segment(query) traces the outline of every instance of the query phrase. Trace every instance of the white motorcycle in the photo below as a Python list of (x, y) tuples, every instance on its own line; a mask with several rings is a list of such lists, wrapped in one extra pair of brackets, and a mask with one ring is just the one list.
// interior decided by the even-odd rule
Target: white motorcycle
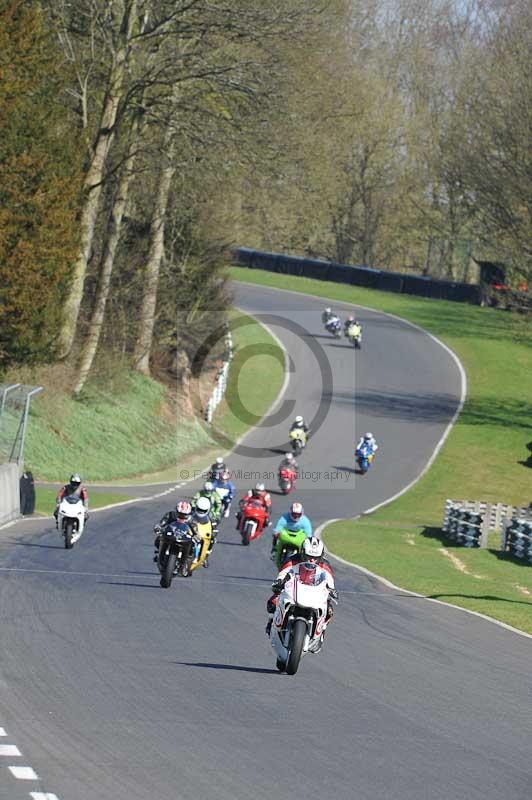
[(64, 538), (64, 545), (66, 549), (71, 549), (76, 541), (77, 542), (83, 533), (86, 514), (86, 509), (80, 497), (76, 493), (68, 496), (63, 497), (59, 505), (57, 522), (60, 533)]
[(277, 656), (276, 666), (279, 671), (292, 675), (297, 672), (302, 655), (308, 652), (318, 653), (321, 648), (327, 615), (329, 594), (326, 571), (304, 562), (297, 567), (297, 572), (288, 574), (279, 597), (270, 632), (270, 642)]

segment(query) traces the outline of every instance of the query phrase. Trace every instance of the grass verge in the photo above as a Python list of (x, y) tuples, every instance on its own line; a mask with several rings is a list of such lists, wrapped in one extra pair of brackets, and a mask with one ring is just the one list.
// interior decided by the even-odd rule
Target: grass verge
[(532, 472), (527, 448), (532, 438), (532, 329), (530, 321), (507, 312), (456, 303), (391, 294), (315, 280), (235, 267), (231, 269), (232, 279), (358, 304), (398, 315), (425, 328), (450, 346), (462, 361), (468, 375), (468, 397), (463, 411), (431, 469), (408, 493), (383, 509), (359, 520), (338, 522), (326, 527), (325, 538), (330, 550), (349, 561), (359, 564), (405, 588), (486, 614), (532, 634), (532, 566), (499, 553), (496, 548), (481, 551), (454, 547), (444, 540), (440, 530), (445, 498), (481, 500), (526, 505), (532, 501)]
[[(36, 487), (36, 498), (35, 513), (46, 516), (50, 516), (53, 511), (58, 490), (55, 490), (42, 487)], [(99, 508), (116, 503), (131, 500), (131, 496), (115, 493), (93, 493), (90, 497), (90, 501), (89, 506), (91, 510)]]
[(282, 350), (264, 327), (248, 316), (234, 311), (232, 318), (234, 353), (226, 395), (216, 411), (213, 426), (207, 426), (202, 420), (177, 417), (163, 384), (134, 372), (122, 372), (114, 382), (90, 384), (82, 399), (76, 401), (56, 387), (61, 384), (52, 370), (44, 391), (31, 406), (26, 442), (25, 467), (32, 470), (36, 479), (62, 483), (74, 471), (80, 472), (85, 482), (112, 485), (179, 481), (198, 474), (215, 454), (229, 449), (236, 440), (265, 413), (279, 392), (284, 377), (284, 359)]

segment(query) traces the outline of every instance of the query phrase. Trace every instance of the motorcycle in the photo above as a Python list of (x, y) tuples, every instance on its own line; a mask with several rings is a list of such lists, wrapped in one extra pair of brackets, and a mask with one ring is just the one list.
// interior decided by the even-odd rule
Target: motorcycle
[(302, 656), (309, 652), (318, 653), (321, 649), (327, 614), (329, 593), (326, 570), (306, 570), (303, 562), (296, 572), (288, 576), (279, 597), (270, 632), (270, 642), (277, 656), (276, 665), (277, 669), (290, 675), (296, 674)]
[(361, 474), (366, 474), (373, 460), (374, 456), (372, 448), (368, 445), (363, 445), (358, 449), (357, 449), (355, 454), (357, 462), (358, 467)]
[(288, 467), (283, 467), (279, 469), (278, 479), (278, 483), (279, 487), (284, 495), (289, 494), (295, 487), (295, 483), (297, 475), (296, 470), (292, 469)]
[(64, 538), (64, 545), (65, 549), (71, 549), (81, 536), (84, 529), (86, 510), (82, 500), (78, 494), (72, 494), (61, 499), (58, 511), (57, 527)]
[(230, 495), (230, 489), (225, 487), (216, 487), (216, 490), (220, 497), (222, 504), (223, 514), (224, 518), (228, 518), (230, 514), (230, 510), (232, 499)]
[(160, 584), (161, 588), (170, 588), (174, 576), (188, 577), (201, 565), (208, 566), (208, 556), (212, 540), (212, 527), (209, 522), (198, 526), (202, 541), (197, 553), (197, 545), (192, 532), (187, 524), (180, 522), (172, 522), (160, 534), (157, 564), (161, 577)]
[(285, 528), (279, 532), (274, 555), (275, 564), (280, 571), (284, 562), (300, 551), (301, 546), (307, 537), (306, 533), (302, 530), (296, 531), (291, 531)]
[(336, 338), (341, 338), (342, 332), (342, 325), (340, 319), (337, 317), (333, 317), (329, 319), (325, 325), (325, 329), (330, 333)]
[(361, 328), (359, 324), (353, 324), (348, 327), (345, 333), (347, 339), (354, 345), (355, 349), (361, 349), (361, 342), (362, 332)]
[(295, 428), (295, 429), (290, 430), (289, 435), (290, 443), (295, 456), (301, 455), (300, 454), (305, 447), (307, 442), (307, 435), (304, 430)]
[(266, 508), (259, 500), (252, 498), (248, 498), (242, 508), (238, 528), (241, 534), (243, 546), (248, 546), (251, 540), (259, 538), (262, 534), (264, 530), (267, 514)]

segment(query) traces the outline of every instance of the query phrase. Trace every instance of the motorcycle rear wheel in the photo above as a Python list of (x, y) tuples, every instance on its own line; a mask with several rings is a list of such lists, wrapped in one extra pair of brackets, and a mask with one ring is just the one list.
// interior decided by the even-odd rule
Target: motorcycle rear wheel
[(169, 588), (172, 582), (175, 566), (176, 558), (176, 554), (170, 553), (167, 557), (166, 562), (162, 571), (160, 582), (160, 586), (163, 588)]
[(65, 549), (72, 549), (73, 545), (72, 539), (74, 532), (74, 524), (72, 520), (65, 522), (64, 537), (64, 545)]
[(286, 663), (286, 673), (289, 675), (293, 675), (297, 673), (302, 653), (307, 627), (305, 621), (301, 619), (297, 619), (293, 624), (290, 639), (288, 659)]

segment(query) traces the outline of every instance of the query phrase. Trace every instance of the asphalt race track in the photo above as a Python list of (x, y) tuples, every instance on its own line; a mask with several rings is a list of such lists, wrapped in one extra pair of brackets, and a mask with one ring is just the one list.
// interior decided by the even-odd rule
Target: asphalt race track
[[(50, 522), (23, 522), (0, 531), (0, 799), (93, 800), (298, 800), (327, 797), (348, 800), (530, 800), (532, 789), (530, 686), (531, 641), (477, 617), (388, 589), (353, 569), (338, 565), (336, 571), (340, 602), (321, 654), (305, 656), (296, 677), (280, 675), (264, 632), (265, 604), (275, 569), (268, 559), (270, 534), (242, 548), (231, 518), (226, 522), (209, 567), (162, 590), (152, 557), (152, 525), (176, 500), (177, 494), (92, 515), (81, 541), (68, 552)], [(324, 334), (319, 318), (324, 302), (294, 294), (238, 285), (237, 305), (266, 319), (290, 352), (290, 379), (276, 423), (257, 426), (228, 460), (234, 473), (275, 471), (287, 436), (288, 421), (298, 412), (314, 422), (311, 443), (299, 462), (305, 474), (297, 492), (314, 524), (359, 513), (401, 490), (422, 470), (456, 409), (460, 395), (460, 374), (451, 356), (428, 336), (396, 319), (361, 310), (365, 338), (361, 352)], [(353, 475), (354, 437), (370, 429), (382, 446), (368, 475)], [(38, 779), (17, 779), (9, 766), (30, 766)], [(281, 514), (288, 502), (274, 494), (274, 509)], [(240, 491), (255, 481), (235, 478)], [(197, 486), (193, 482), (182, 489), (189, 496)]]

